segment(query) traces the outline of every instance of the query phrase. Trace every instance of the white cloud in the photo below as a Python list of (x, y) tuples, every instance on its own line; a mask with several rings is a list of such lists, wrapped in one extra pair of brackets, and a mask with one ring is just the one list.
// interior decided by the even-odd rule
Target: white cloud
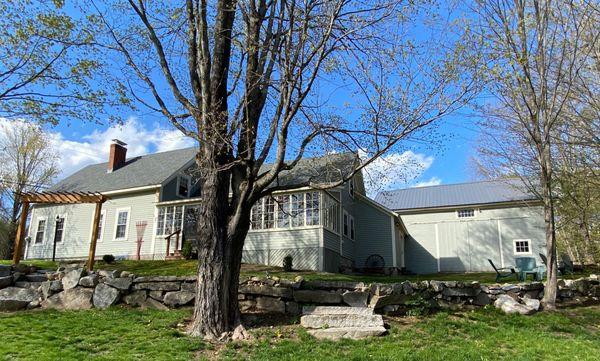
[[(375, 196), (378, 192), (392, 189), (405, 188), (413, 184), (426, 170), (430, 168), (434, 161), (434, 157), (420, 153), (416, 153), (410, 150), (400, 153), (391, 153), (378, 158), (366, 167), (364, 171), (365, 185), (369, 196)], [(361, 153), (361, 158), (365, 159), (366, 155)]]
[[(108, 162), (109, 147), (112, 139), (119, 139), (128, 144), (127, 157), (188, 147), (195, 145), (193, 140), (181, 134), (178, 130), (164, 128), (156, 124), (149, 126), (139, 121), (135, 117), (131, 117), (122, 125), (115, 124), (103, 130), (95, 130), (88, 134), (82, 135), (76, 140), (68, 139), (60, 133), (50, 129), (48, 133), (60, 158), (59, 162), (61, 170), (59, 179), (69, 175), (89, 164)], [(0, 127), (13, 127), (21, 123), (20, 121), (0, 118)]]
[(430, 186), (439, 185), (443, 182), (442, 181), (440, 178), (433, 176), (435, 177), (432, 177), (428, 180), (419, 182), (414, 185), (413, 187), (423, 187)]

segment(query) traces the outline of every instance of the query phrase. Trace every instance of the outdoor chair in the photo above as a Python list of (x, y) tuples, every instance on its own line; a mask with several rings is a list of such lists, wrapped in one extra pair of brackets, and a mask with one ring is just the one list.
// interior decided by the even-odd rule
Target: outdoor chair
[(518, 278), (518, 274), (516, 273), (515, 269), (511, 267), (507, 267), (501, 268), (496, 267), (491, 259), (488, 259), (488, 261), (496, 272), (496, 282), (499, 282), (501, 279), (508, 278), (514, 275)]
[(536, 262), (534, 257), (519, 257), (515, 259), (515, 261), (519, 276), (518, 277), (520, 281), (526, 281), (528, 275), (532, 275), (535, 281), (541, 281), (543, 278), (545, 270), (545, 266), (537, 266)]

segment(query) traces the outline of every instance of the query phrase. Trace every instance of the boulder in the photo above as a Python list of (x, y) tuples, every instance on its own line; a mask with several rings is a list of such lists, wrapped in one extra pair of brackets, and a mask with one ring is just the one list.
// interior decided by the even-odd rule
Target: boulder
[(0, 289), (7, 287), (12, 285), (13, 281), (13, 277), (9, 275), (10, 276), (6, 276), (0, 277)]
[(350, 306), (355, 307), (366, 307), (368, 302), (369, 292), (359, 291), (347, 291), (342, 294), (342, 299), (344, 303)]
[(599, 285), (595, 285), (591, 287), (589, 292), (589, 296), (593, 297), (600, 298), (600, 287)]
[(351, 327), (347, 328), (337, 328), (315, 329), (311, 329), (306, 331), (314, 337), (320, 339), (336, 340), (343, 339), (363, 339), (369, 337), (380, 336), (386, 333), (388, 331), (383, 327)]
[(445, 287), (445, 285), (443, 282), (439, 281), (432, 280), (430, 283), (431, 288), (436, 292), (442, 292)]
[(317, 329), (326, 327), (329, 328), (364, 327), (384, 327), (382, 316), (377, 314), (369, 315), (355, 315), (333, 314), (331, 315), (305, 315), (301, 317), (301, 325), (306, 328), (310, 328)]
[(162, 302), (164, 298), (164, 296), (163, 291), (149, 291), (148, 294), (149, 297), (160, 302)]
[(481, 289), (477, 288), (446, 288), (442, 291), (442, 295), (446, 297), (474, 297), (478, 295), (481, 291)]
[(28, 265), (22, 263), (18, 263), (20, 264), (14, 265), (12, 267), (13, 272), (17, 272), (25, 275), (36, 272), (37, 271), (37, 267)]
[(504, 312), (508, 314), (512, 314), (517, 313), (524, 315), (529, 315), (535, 313), (536, 311), (535, 309), (526, 305), (521, 304), (512, 297), (508, 295), (499, 295), (497, 299), (494, 303), (495, 307), (500, 309)]
[(246, 300), (242, 301), (239, 301), (239, 307), (241, 312), (246, 312), (250, 311), (254, 309), (256, 305), (256, 301), (254, 300)]
[(13, 287), (8, 287), (0, 290), (0, 311), (15, 311), (21, 309), (26, 308), (29, 303), (40, 299), (40, 294), (37, 290), (23, 288)]
[(196, 281), (197, 277), (195, 276), (143, 276), (132, 279), (134, 283), (161, 282), (192, 282)]
[(167, 292), (164, 296), (163, 302), (167, 305), (173, 307), (178, 306), (182, 306), (192, 302), (195, 298), (195, 294), (191, 292), (187, 291), (176, 291), (174, 292)]
[(371, 296), (371, 299), (369, 303), (368, 307), (374, 309), (378, 309), (383, 307), (387, 305), (394, 305), (403, 304), (410, 299), (410, 296), (404, 294), (398, 293), (394, 293), (387, 295), (375, 295)]
[(339, 281), (316, 280), (314, 281), (308, 281), (304, 282), (304, 288), (313, 289), (331, 290), (348, 289), (354, 290), (354, 289), (366, 287), (363, 282)]
[(45, 274), (35, 273), (31, 273), (33, 274), (29, 274), (25, 275), (25, 280), (29, 282), (44, 282), (48, 280), (48, 276)]
[(60, 281), (47, 281), (43, 283), (42, 283), (40, 287), (40, 290), (42, 293), (43, 298), (45, 299), (49, 297), (54, 294), (63, 290), (62, 282)]
[(95, 287), (93, 295), (93, 305), (97, 308), (104, 309), (109, 307), (117, 303), (120, 297), (120, 293), (117, 289), (102, 283)]
[(472, 304), (479, 306), (484, 306), (492, 303), (492, 301), (488, 294), (484, 293), (485, 292), (481, 292), (473, 299)]
[(79, 281), (79, 285), (83, 287), (92, 288), (96, 286), (98, 284), (99, 280), (99, 276), (97, 274), (93, 274), (81, 278)]
[(106, 284), (114, 288), (118, 289), (122, 291), (129, 291), (130, 288), (132, 284), (132, 278), (126, 277), (120, 277), (116, 278), (107, 278), (105, 281)]
[(146, 291), (140, 290), (142, 291), (136, 291), (123, 297), (123, 301), (128, 305), (135, 306), (140, 306), (144, 304), (148, 297), (147, 295), (147, 291)]
[(124, 278), (126, 277), (130, 278), (134, 278), (135, 276), (134, 274), (128, 271), (122, 271), (120, 275), (120, 277)]
[(402, 283), (403, 291), (404, 294), (409, 295), (413, 294), (414, 293), (414, 289), (410, 282), (408, 281), (406, 281)]
[(141, 309), (152, 309), (164, 311), (169, 310), (169, 308), (160, 302), (156, 300), (151, 298), (147, 298), (140, 306)]
[(0, 265), (0, 277), (6, 277), (11, 275), (12, 273), (12, 267), (9, 265)]
[(523, 298), (522, 300), (525, 305), (531, 308), (535, 311), (538, 311), (540, 308), (540, 300), (536, 299), (528, 298)]
[(286, 301), (285, 311), (287, 314), (294, 315), (298, 315), (302, 312), (298, 303), (292, 301), (288, 301), (287, 303)]
[(293, 297), (296, 302), (305, 303), (330, 304), (339, 304), (342, 300), (342, 296), (338, 293), (325, 291), (313, 290), (295, 290), (293, 293)]
[(92, 289), (84, 288), (72, 288), (56, 294), (44, 300), (41, 304), (42, 308), (57, 309), (74, 310), (91, 309), (93, 305), (92, 303), (92, 299), (94, 292)]
[(140, 290), (161, 291), (180, 291), (180, 286), (179, 282), (170, 281), (172, 282), (151, 282), (135, 283), (133, 287), (134, 290)]
[(373, 308), (358, 307), (332, 306), (304, 306), (302, 310), (303, 315), (330, 315), (334, 314), (349, 315), (373, 315), (374, 313)]
[(257, 297), (256, 300), (256, 307), (257, 309), (273, 313), (286, 313), (286, 307), (285, 302), (275, 298), (269, 297)]
[(80, 281), (81, 277), (85, 276), (85, 272), (83, 268), (78, 268), (67, 272), (63, 277), (62, 280), (63, 289), (68, 290), (74, 288), (79, 284), (79, 279)]
[(15, 287), (24, 288), (36, 289), (37, 290), (42, 284), (42, 282), (33, 282), (21, 281), (17, 281), (19, 282), (15, 282), (14, 285)]
[(239, 285), (239, 293), (262, 295), (274, 297), (279, 297), (283, 298), (292, 299), (292, 291), (290, 288), (282, 287), (276, 287), (258, 284), (248, 284), (244, 285)]
[(194, 282), (183, 282), (181, 285), (181, 290), (183, 291), (187, 291), (191, 292), (196, 293), (197, 289), (196, 283)]

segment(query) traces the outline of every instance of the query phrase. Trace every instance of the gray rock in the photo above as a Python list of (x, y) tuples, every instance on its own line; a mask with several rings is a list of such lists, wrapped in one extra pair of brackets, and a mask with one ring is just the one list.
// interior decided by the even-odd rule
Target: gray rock
[(383, 307), (387, 305), (393, 305), (403, 304), (410, 299), (410, 296), (404, 294), (396, 293), (392, 293), (394, 294), (378, 296), (380, 295), (374, 295), (372, 296), (368, 307), (374, 309), (378, 309)]
[(25, 276), (26, 281), (31, 282), (44, 282), (48, 280), (48, 279), (47, 275), (38, 273), (35, 273), (26, 275)]
[(119, 277), (117, 278), (107, 278), (105, 281), (106, 284), (114, 288), (124, 291), (129, 291), (130, 288), (132, 284), (132, 279), (127, 277)]
[(516, 292), (520, 291), (520, 286), (512, 284), (507, 284), (509, 285), (502, 286), (502, 290), (505, 292)]
[(23, 274), (19, 272), (15, 272), (12, 274), (13, 280), (13, 282), (16, 282), (22, 280), (20, 279), (25, 279)]
[(239, 286), (239, 293), (262, 295), (274, 297), (279, 297), (288, 299), (292, 299), (292, 291), (290, 288), (282, 287), (275, 287), (264, 285), (260, 285), (248, 284)]
[(162, 302), (164, 298), (164, 296), (163, 291), (149, 291), (148, 294), (149, 297), (160, 302)]
[(29, 303), (40, 299), (40, 293), (37, 291), (32, 289), (13, 287), (8, 287), (0, 290), (0, 311), (15, 311), (21, 309), (26, 308)]
[(254, 309), (256, 305), (256, 301), (254, 300), (246, 300), (242, 301), (239, 301), (239, 307), (241, 312), (246, 312), (250, 311)]
[(355, 289), (365, 287), (364, 282), (336, 281), (321, 281), (315, 280), (317, 281), (304, 281), (304, 288), (313, 289), (329, 290), (350, 289)]
[(339, 304), (342, 300), (342, 296), (338, 293), (330, 292), (326, 291), (310, 290), (295, 290), (293, 293), (293, 297), (296, 302), (306, 303), (329, 304)]
[(406, 281), (402, 283), (403, 291), (404, 294), (409, 295), (413, 294), (414, 292), (413, 286), (412, 286), (410, 282)]
[(177, 306), (182, 306), (192, 302), (195, 298), (195, 294), (191, 292), (187, 291), (176, 291), (174, 292), (167, 292), (164, 296), (163, 302), (167, 305), (172, 307)]
[(589, 296), (593, 297), (600, 298), (600, 287), (599, 285), (595, 285), (591, 287), (589, 292)]
[(92, 299), (94, 292), (92, 289), (84, 288), (72, 288), (56, 294), (48, 298), (41, 303), (42, 308), (56, 309), (75, 310), (89, 309), (93, 308)]
[(532, 308), (526, 305), (521, 304), (517, 302), (514, 298), (508, 295), (499, 295), (497, 299), (494, 303), (495, 307), (500, 309), (504, 312), (508, 314), (512, 314), (517, 313), (524, 315), (529, 315), (535, 313), (535, 309)]
[(474, 297), (478, 295), (481, 291), (481, 289), (477, 288), (446, 288), (442, 291), (442, 295), (446, 297)]
[(344, 303), (350, 306), (355, 307), (366, 307), (368, 302), (369, 292), (359, 291), (347, 291), (341, 295)]
[(525, 305), (531, 308), (535, 311), (538, 311), (540, 308), (540, 300), (536, 299), (527, 298), (523, 298), (522, 300)]
[(94, 275), (89, 275), (81, 278), (79, 281), (79, 285), (83, 287), (93, 288), (94, 287), (98, 284), (99, 280), (99, 278), (97, 274), (92, 274)]
[(63, 288), (64, 290), (68, 290), (74, 288), (79, 284), (79, 279), (80, 281), (81, 277), (85, 276), (85, 272), (83, 268), (78, 268), (72, 270), (68, 272), (63, 276), (62, 281)]
[(135, 276), (134, 274), (128, 271), (122, 271), (120, 275), (120, 277), (124, 278), (125, 277), (134, 278)]
[(362, 339), (375, 336), (380, 336), (386, 333), (385, 327), (374, 327), (370, 328), (366, 327), (355, 327), (351, 328), (339, 328), (317, 329), (313, 329), (306, 331), (314, 337), (320, 339), (337, 340), (345, 338), (350, 339)]
[(272, 313), (285, 313), (286, 311), (285, 302), (275, 298), (269, 297), (257, 297), (256, 300), (256, 308), (260, 310), (266, 311)]
[(292, 301), (288, 301), (287, 303), (286, 301), (285, 311), (287, 314), (294, 315), (298, 315), (301, 313), (301, 309), (298, 303)]
[(135, 283), (133, 287), (134, 290), (141, 290), (146, 289), (144, 290), (159, 291), (180, 291), (180, 286), (179, 282), (145, 282), (143, 283)]
[(359, 307), (331, 306), (304, 306), (301, 312), (305, 315), (333, 315), (337, 314), (346, 315), (370, 315), (374, 314), (373, 308)]
[(377, 314), (369, 315), (343, 315), (337, 314), (335, 315), (305, 315), (301, 317), (301, 325), (306, 328), (320, 329), (321, 328), (336, 328), (359, 327), (384, 327), (382, 316)]
[(109, 307), (117, 303), (120, 297), (120, 294), (118, 290), (112, 287), (102, 283), (95, 287), (93, 295), (93, 305), (97, 308), (104, 309)]
[(398, 311), (400, 307), (399, 305), (385, 305), (382, 310), (383, 314), (388, 315), (394, 315), (399, 312)]
[(42, 282), (36, 282), (18, 281), (20, 282), (15, 282), (14, 285), (15, 287), (24, 288), (36, 289), (36, 290), (41, 286)]
[(152, 309), (165, 311), (170, 309), (169, 308), (160, 302), (156, 300), (151, 298), (148, 298), (139, 306), (143, 309)]
[(196, 283), (194, 282), (185, 282), (181, 283), (181, 290), (183, 291), (187, 291), (191, 292), (196, 293), (197, 289)]
[(45, 299), (49, 297), (54, 294), (63, 290), (62, 281), (58, 281), (54, 280), (56, 281), (48, 281), (41, 284), (40, 289), (42, 293), (43, 298)]
[(445, 287), (445, 285), (444, 283), (440, 281), (436, 281), (432, 280), (430, 283), (431, 288), (436, 292), (442, 292)]
[(479, 306), (483, 306), (488, 305), (492, 303), (492, 301), (488, 294), (481, 292), (474, 298), (472, 303), (475, 305)]
[(193, 282), (197, 280), (197, 276), (144, 276), (138, 277), (133, 279), (133, 283), (137, 283), (158, 282)]
[(6, 277), (11, 275), (12, 273), (12, 267), (9, 265), (0, 265), (0, 277)]
[(123, 297), (123, 301), (128, 305), (135, 306), (141, 306), (147, 299), (147, 291), (136, 291)]
[(10, 286), (13, 284), (13, 277), (9, 275), (10, 276), (6, 276), (0, 277), (0, 289)]

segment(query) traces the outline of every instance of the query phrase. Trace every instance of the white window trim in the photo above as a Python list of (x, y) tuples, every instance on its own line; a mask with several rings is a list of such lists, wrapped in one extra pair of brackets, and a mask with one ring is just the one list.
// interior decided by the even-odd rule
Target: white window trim
[(349, 233), (348, 238), (352, 240), (353, 241), (355, 241), (356, 237), (356, 225), (354, 217), (351, 215), (349, 215)]
[[(97, 242), (102, 242), (103, 238), (104, 233), (105, 234), (106, 214), (106, 209), (102, 209), (100, 213), (102, 216), (101, 232), (98, 236)], [(90, 234), (89, 238), (91, 239), (93, 232), (93, 225), (94, 227), (93, 218), (93, 212), (92, 215), (92, 221), (90, 227)]]
[[(35, 246), (40, 246), (45, 244), (46, 242), (46, 237), (48, 229), (48, 221), (47, 216), (41, 216), (36, 218), (35, 233), (33, 237), (33, 242), (31, 243)], [(38, 230), (39, 228), (39, 222), (42, 220), (46, 221), (45, 222), (45, 227), (42, 236), (42, 241), (38, 243), (36, 242)]]
[[(303, 226), (292, 226), (292, 220), (289, 216), (289, 227), (278, 227), (277, 216), (279, 208), (278, 203), (275, 201), (274, 220), (274, 228), (265, 228), (266, 214), (266, 200), (268, 196), (263, 198), (262, 205), (263, 211), (261, 220), (263, 229), (253, 229), (251, 226), (248, 232), (271, 232), (294, 231), (312, 229), (323, 228), (323, 217), (322, 206), (323, 208), (322, 192), (309, 189), (310, 190), (299, 192), (293, 192), (282, 194), (275, 193), (272, 197), (281, 196), (289, 196), (288, 200), (291, 208), (291, 195), (296, 194), (303, 194)], [(319, 224), (315, 225), (307, 225), (307, 219), (306, 215), (307, 205), (307, 199), (306, 194), (315, 192), (319, 193)]]
[[(337, 208), (338, 211), (341, 211), (341, 204), (338, 199), (337, 199), (330, 194), (323, 192), (323, 197), (322, 201), (323, 205), (320, 207), (324, 210), (323, 213), (323, 221), (322, 219), (323, 228), (336, 235), (340, 235), (341, 234), (341, 230), (340, 228), (344, 226), (339, 223), (338, 224), (338, 231), (334, 230), (334, 228), (329, 226), (326, 221), (325, 217), (325, 213), (329, 211), (327, 207), (326, 206), (326, 200), (325, 202), (326, 197), (329, 197), (328, 201), (330, 201), (336, 204)], [(332, 217), (332, 219), (334, 218), (336, 217)]]
[[(513, 249), (514, 255), (532, 255), (532, 243), (531, 239), (514, 239), (513, 242)], [(528, 242), (528, 247), (529, 251), (527, 252), (517, 252), (517, 242)]]
[(356, 191), (356, 185), (355, 187), (354, 177), (352, 177), (348, 182), (348, 193), (350, 197), (354, 199), (354, 195)]
[[(176, 179), (177, 179), (176, 190), (176, 195), (181, 198), (188, 198), (190, 197), (191, 189), (191, 177), (187, 175), (183, 174), (179, 174)], [(188, 188), (188, 192), (187, 196), (184, 196), (179, 193), (180, 183), (181, 178), (185, 178), (187, 181)]]
[[(462, 209), (457, 209), (455, 212), (455, 217), (460, 220), (467, 220), (477, 218), (477, 214), (479, 213), (479, 209), (475, 208), (460, 208)], [(459, 211), (463, 211), (470, 210), (472, 209), (473, 211), (473, 216), (471, 217), (460, 217), (459, 215)]]
[[(115, 220), (113, 232), (113, 240), (116, 241), (126, 241), (128, 240), (130, 225), (131, 211), (131, 207), (124, 207), (120, 208), (115, 209)], [(127, 211), (127, 220), (125, 228), (125, 237), (121, 238), (117, 238), (116, 236), (116, 232), (118, 225), (118, 219), (119, 213), (122, 211)]]
[(64, 243), (65, 237), (65, 233), (67, 221), (67, 215), (65, 214), (57, 214), (52, 218), (53, 222), (53, 231), (51, 235), (52, 236), (52, 240), (50, 241), (54, 242), (54, 238), (56, 231), (56, 217), (63, 218), (63, 233), (61, 236), (61, 241), (56, 243)]
[[(342, 236), (347, 238), (350, 239), (350, 216), (346, 210), (344, 209), (342, 213), (342, 217), (341, 232)], [(347, 227), (348, 233), (343, 232), (345, 231), (344, 217), (345, 218), (348, 220)]]

